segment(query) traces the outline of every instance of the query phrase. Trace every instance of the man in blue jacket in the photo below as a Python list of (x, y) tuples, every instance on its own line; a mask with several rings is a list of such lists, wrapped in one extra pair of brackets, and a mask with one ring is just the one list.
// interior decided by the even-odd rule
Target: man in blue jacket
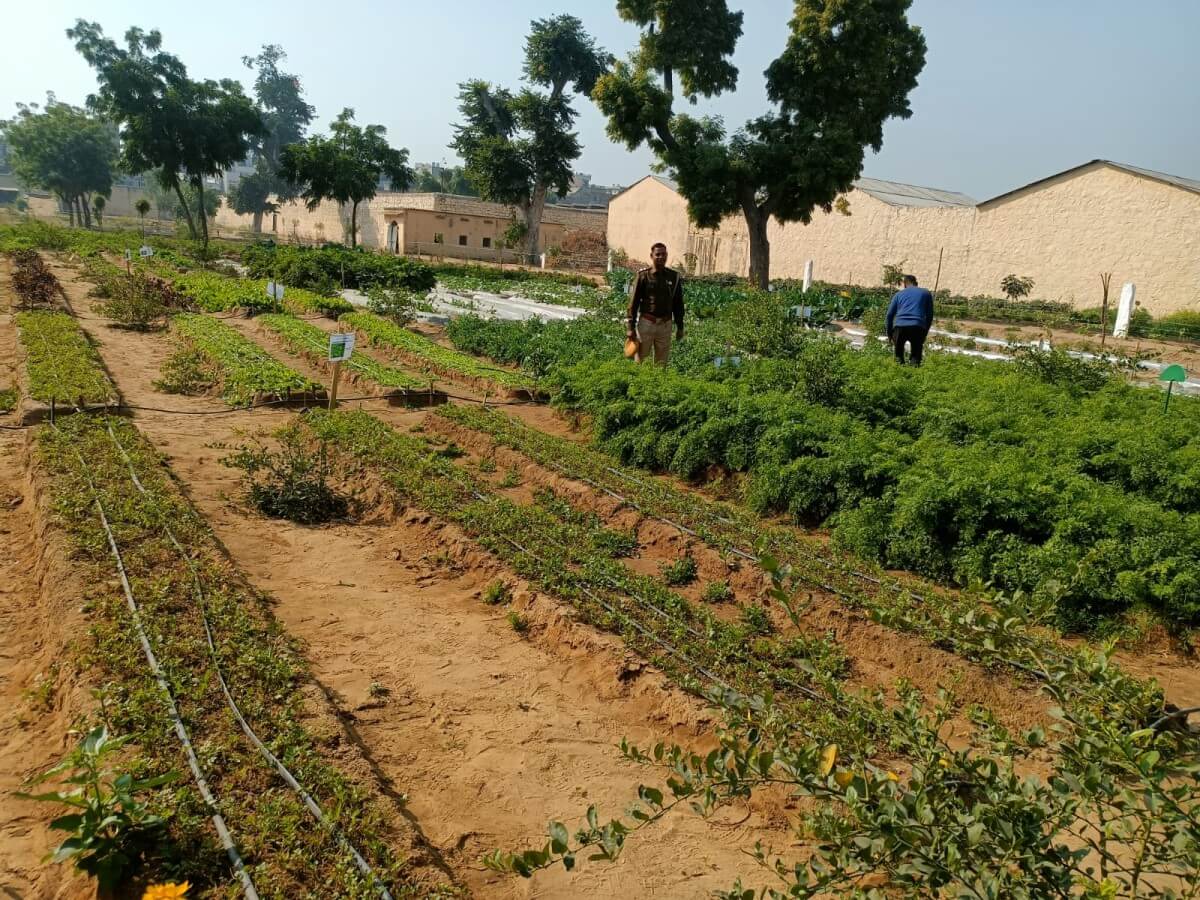
[(933, 297), (929, 290), (918, 287), (916, 277), (907, 273), (903, 278), (903, 288), (893, 296), (886, 313), (886, 331), (888, 339), (893, 343), (896, 360), (902, 365), (905, 361), (904, 345), (907, 341), (911, 348), (911, 363), (918, 367), (922, 361), (924, 343), (933, 321)]

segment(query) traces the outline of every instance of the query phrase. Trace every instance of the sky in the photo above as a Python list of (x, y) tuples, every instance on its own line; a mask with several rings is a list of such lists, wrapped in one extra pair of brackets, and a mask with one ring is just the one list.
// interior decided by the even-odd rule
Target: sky
[[(928, 45), (927, 64), (911, 97), (912, 118), (887, 123), (881, 153), (867, 155), (864, 176), (965, 192), (980, 201), (1094, 158), (1108, 159), (1200, 179), (1200, 0), (914, 0), (909, 20), (923, 29)], [(455, 162), (451, 142), (458, 83), (474, 77), (518, 87), (523, 43), (530, 20), (565, 12), (576, 14), (604, 48), (621, 57), (636, 45), (638, 29), (618, 19), (612, 0), (453, 0), (449, 2), (272, 0), (145, 3), (131, 0), (11, 0), (3, 14), (5, 45), (0, 57), (0, 118), (13, 115), (17, 101), (41, 101), (49, 89), (63, 102), (81, 103), (95, 87), (94, 75), (63, 33), (80, 16), (97, 21), (115, 38), (131, 25), (162, 30), (165, 49), (181, 57), (193, 77), (237, 77), (249, 90), (253, 77), (240, 61), (267, 43), (281, 44), (289, 56), (283, 68), (300, 76), (307, 98), (317, 107), (319, 129), (346, 107), (355, 109), (358, 122), (384, 124), (393, 145), (409, 148), (411, 162)], [(788, 0), (729, 0), (746, 15), (734, 62), (740, 70), (738, 90), (691, 108), (694, 114), (720, 114), (731, 131), (767, 108), (762, 70), (783, 50), (792, 5)], [(587, 98), (577, 98), (578, 130), (584, 149), (576, 169), (601, 184), (628, 185), (649, 172), (654, 159), (646, 149), (632, 153), (606, 139), (603, 118)]]

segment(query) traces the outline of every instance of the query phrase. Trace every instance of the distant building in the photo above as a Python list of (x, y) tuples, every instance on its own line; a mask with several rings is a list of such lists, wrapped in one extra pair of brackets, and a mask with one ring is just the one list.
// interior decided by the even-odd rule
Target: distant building
[[(815, 278), (834, 283), (878, 284), (883, 264), (899, 264), (923, 283), (966, 295), (1000, 295), (1000, 280), (1010, 273), (1034, 278), (1034, 297), (1088, 307), (1100, 305), (1100, 272), (1113, 272), (1113, 285), (1135, 282), (1142, 307), (1155, 316), (1200, 307), (1200, 181), (1104, 160), (1093, 160), (979, 203), (960, 193), (863, 177), (846, 196), (844, 211), (816, 212), (810, 225), (768, 223), (772, 277), (801, 277), (807, 260), (813, 260)], [(607, 236), (610, 248), (623, 250), (633, 259), (647, 260), (651, 243), (665, 241), (673, 260), (695, 272), (749, 273), (749, 237), (743, 217), (730, 215), (715, 229), (698, 229), (688, 220), (686, 202), (669, 179), (651, 174), (615, 196), (610, 203)]]

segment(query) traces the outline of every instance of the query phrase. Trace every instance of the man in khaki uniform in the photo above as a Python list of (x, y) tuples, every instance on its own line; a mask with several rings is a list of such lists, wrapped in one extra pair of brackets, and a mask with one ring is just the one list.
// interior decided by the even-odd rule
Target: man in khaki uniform
[(655, 363), (664, 367), (668, 361), (672, 337), (672, 322), (676, 330), (675, 338), (682, 341), (684, 334), (683, 278), (677, 271), (666, 267), (667, 249), (664, 243), (655, 243), (651, 249), (652, 266), (638, 271), (631, 282), (627, 315), (627, 337), (638, 342), (639, 348), (635, 358), (639, 363), (653, 356)]

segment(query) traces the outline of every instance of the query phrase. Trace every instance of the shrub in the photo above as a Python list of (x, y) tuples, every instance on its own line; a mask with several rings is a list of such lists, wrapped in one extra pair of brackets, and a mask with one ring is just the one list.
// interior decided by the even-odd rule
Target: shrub
[(733, 591), (727, 580), (711, 582), (706, 586), (702, 594), (702, 600), (709, 603), (718, 603), (727, 602), (733, 599)]
[(418, 261), (398, 256), (381, 254), (361, 248), (350, 249), (340, 245), (329, 244), (319, 249), (308, 249), (263, 242), (242, 250), (242, 261), (251, 277), (276, 279), (287, 285), (332, 294), (340, 287), (365, 290), (371, 287), (385, 287), (423, 293), (435, 287), (436, 279), (430, 267)]
[(1034, 285), (1034, 280), (1029, 277), (1024, 277), (1010, 274), (1001, 279), (1000, 288), (1010, 301), (1014, 301), (1029, 295)]
[(496, 579), (488, 584), (484, 590), (482, 595), (482, 599), (485, 604), (492, 605), (496, 605), (509, 602), (511, 599), (511, 588), (507, 583), (500, 579)]
[(318, 524), (346, 517), (350, 510), (350, 500), (336, 491), (329, 483), (333, 473), (325, 442), (321, 441), (315, 449), (309, 447), (299, 426), (293, 424), (276, 433), (280, 450), (271, 450), (259, 442), (239, 447), (235, 453), (221, 461), (228, 466), (242, 470), (249, 501), (258, 510), (269, 517), (286, 519), (305, 525)]
[(415, 317), (419, 296), (406, 290), (373, 287), (368, 290), (368, 307), (369, 311), (389, 319), (399, 325), (404, 325), (412, 321)]

